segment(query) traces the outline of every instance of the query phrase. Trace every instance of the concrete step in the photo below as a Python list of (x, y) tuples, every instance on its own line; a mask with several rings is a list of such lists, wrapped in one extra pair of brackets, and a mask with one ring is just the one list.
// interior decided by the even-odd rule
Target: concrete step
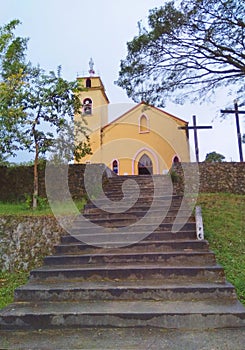
[[(103, 200), (109, 198), (112, 200), (114, 197), (116, 202), (117, 198), (124, 198), (125, 195), (125, 200), (128, 199), (132, 199), (132, 198), (137, 200), (140, 199), (147, 201), (148, 198), (150, 202), (153, 198), (160, 203), (168, 202), (172, 202), (172, 203), (176, 202), (180, 202), (184, 200), (186, 201), (187, 200), (183, 198), (183, 195), (175, 195), (171, 193), (162, 194), (161, 192), (159, 193), (154, 193), (150, 194), (146, 193), (145, 197), (142, 193), (139, 193), (138, 197), (135, 198), (135, 194), (132, 190), (129, 195), (118, 192), (112, 190), (112, 191), (107, 193), (108, 197), (104, 199), (104, 195), (94, 198), (94, 201), (103, 202)], [(88, 205), (94, 202), (92, 201), (88, 201)]]
[[(139, 221), (141, 219), (138, 217), (133, 217), (127, 214), (123, 215), (115, 214), (115, 215), (108, 218), (102, 216), (98, 217), (92, 217), (89, 215), (84, 215), (85, 218), (92, 222), (102, 226), (105, 227), (114, 227), (127, 226), (131, 224), (133, 224)], [(158, 220), (162, 222), (163, 223), (172, 223), (177, 219), (173, 216), (168, 216), (164, 217), (163, 213), (161, 216), (157, 215), (151, 215), (151, 217), (147, 218), (147, 224), (153, 224)], [(195, 222), (195, 217), (191, 216), (189, 218), (179, 217), (179, 221), (184, 221), (186, 219), (187, 222)], [(79, 226), (80, 221), (84, 222), (84, 220), (78, 219), (73, 222), (73, 226)]]
[(223, 269), (219, 266), (163, 266), (163, 264), (151, 263), (146, 264), (140, 263), (128, 264), (120, 264), (112, 263), (114, 264), (94, 265), (89, 264), (75, 265), (56, 265), (43, 266), (30, 272), (30, 280), (44, 280), (48, 281), (61, 280), (93, 281), (110, 280), (135, 280), (162, 279), (165, 283), (174, 281), (183, 282), (204, 282), (223, 283), (225, 282)]
[(55, 246), (55, 250), (56, 254), (65, 254), (63, 253), (71, 254), (75, 254), (83, 252), (88, 254), (93, 253), (100, 251), (107, 253), (114, 253), (119, 251), (122, 253), (134, 251), (135, 252), (147, 252), (154, 251), (158, 252), (181, 251), (209, 251), (209, 246), (206, 240), (201, 241), (197, 240), (175, 241), (168, 241), (142, 241), (132, 245), (118, 249), (112, 249), (114, 248), (107, 249), (89, 245), (81, 242), (77, 242), (65, 244), (60, 244)]
[[(177, 196), (179, 195), (173, 196), (174, 195), (159, 196), (155, 195), (157, 196), (154, 196), (154, 201), (155, 205), (159, 205), (159, 206), (163, 205), (167, 205), (169, 203), (175, 205), (177, 205), (182, 202), (183, 198), (183, 196)], [(135, 199), (136, 201), (134, 205), (138, 205), (146, 203), (151, 203), (153, 200), (153, 196), (140, 196), (135, 198), (134, 195), (131, 199), (131, 197), (125, 197), (125, 202)], [(111, 203), (115, 202), (116, 203), (122, 199), (122, 196), (111, 195), (111, 196), (105, 199), (103, 198), (98, 198), (93, 200), (101, 206), (106, 206), (108, 202), (108, 198)], [(93, 206), (93, 201), (88, 201), (86, 205), (86, 207)]]
[(155, 350), (163, 349), (166, 350), (178, 350), (182, 349), (186, 350), (232, 350), (244, 350), (245, 328), (233, 328), (198, 330), (184, 330), (168, 329), (170, 330), (148, 327), (109, 328), (111, 327), (78, 327), (54, 329), (24, 330), (0, 331), (0, 346), (1, 350), (37, 350), (38, 343), (38, 350), (76, 350), (80, 349), (115, 350), (137, 349), (144, 350), (148, 349)]
[(122, 215), (133, 215), (138, 217), (142, 217), (146, 215), (150, 211), (151, 215), (156, 215), (156, 216), (161, 213), (162, 213), (162, 217), (164, 215), (169, 215), (169, 216), (178, 214), (184, 216), (185, 216), (189, 213), (190, 216), (192, 214), (191, 210), (187, 209), (183, 213), (182, 208), (180, 212), (179, 212), (180, 208), (179, 206), (174, 207), (170, 207), (166, 206), (166, 207), (161, 206), (157, 207), (153, 207), (146, 205), (141, 205), (143, 206), (135, 207), (136, 206), (132, 207), (129, 208), (124, 206), (120, 206), (120, 211), (119, 213), (113, 212), (114, 208), (112, 211), (111, 207), (98, 208), (96, 207), (84, 208), (84, 210), (82, 214), (84, 216), (88, 215), (92, 217), (95, 216), (99, 216), (97, 217), (103, 216), (119, 214)]
[(124, 191), (121, 189), (111, 188), (108, 190), (106, 190), (95, 198), (100, 198), (101, 194), (103, 197), (104, 195), (109, 198), (113, 198), (117, 199), (125, 197), (125, 198), (130, 197), (135, 198), (154, 198), (152, 197), (157, 198), (164, 200), (165, 199), (172, 199), (172, 197), (176, 197), (177, 199), (177, 194), (173, 193), (167, 189), (158, 188), (146, 189), (148, 188), (142, 189), (141, 187), (140, 192), (139, 192), (134, 189), (126, 188), (128, 189)]
[[(108, 219), (121, 216), (127, 216), (132, 218), (136, 217), (138, 218), (142, 217), (146, 214), (147, 214), (148, 210), (143, 210), (135, 208), (135, 210), (132, 209), (130, 212), (126, 211), (122, 213), (114, 213), (102, 211), (102, 210), (98, 208), (97, 213), (94, 209), (86, 209), (84, 210), (82, 215), (86, 217), (93, 218), (103, 218)], [(180, 217), (185, 217), (190, 215), (190, 210), (186, 209), (186, 210), (181, 209), (181, 211), (179, 208), (169, 209), (167, 211), (163, 212), (163, 208), (162, 208), (155, 209), (151, 209), (151, 215), (157, 217), (162, 216), (164, 212), (165, 215), (166, 213), (166, 217), (176, 217), (177, 213)], [(79, 219), (79, 215), (77, 219), (78, 221)]]
[(147, 191), (145, 190), (139, 193), (135, 192), (135, 190), (131, 190), (129, 189), (124, 193), (121, 191), (114, 191), (116, 190), (107, 191), (103, 192), (103, 196), (100, 196), (96, 197), (96, 201), (100, 202), (104, 200), (104, 195), (111, 200), (118, 201), (122, 199), (122, 198), (129, 199), (141, 200), (148, 201), (146, 200), (152, 201), (153, 198), (158, 200), (161, 201), (171, 201), (178, 200), (182, 199), (182, 196), (172, 194), (172, 193), (168, 191), (158, 193), (156, 188), (154, 193), (151, 189), (151, 191)]
[(118, 175), (116, 176), (108, 179), (107, 182), (108, 183), (119, 183), (123, 182), (128, 179), (136, 181), (138, 183), (142, 183), (146, 182), (148, 184), (152, 182), (154, 181), (152, 180), (159, 181), (162, 183), (171, 181), (171, 180), (168, 175)]
[(173, 188), (172, 188), (171, 184), (165, 183), (150, 183), (144, 182), (146, 183), (128, 182), (124, 182), (114, 182), (108, 183), (106, 184), (102, 187), (104, 192), (109, 191), (107, 192), (118, 191), (139, 191), (137, 190), (144, 191), (154, 191), (159, 190), (164, 193), (165, 190), (167, 194), (168, 193), (173, 192)]
[(196, 233), (195, 229), (196, 227), (194, 223), (188, 223), (184, 225), (179, 230), (176, 234), (172, 233), (171, 231), (173, 227), (172, 224), (163, 224), (158, 227), (155, 225), (141, 225), (137, 224), (124, 227), (104, 227), (91, 223), (89, 225), (95, 225), (91, 228), (86, 226), (88, 224), (84, 222), (84, 228), (81, 224), (81, 227), (74, 227), (71, 229), (71, 233), (74, 238), (83, 242), (94, 245), (97, 243), (104, 247), (107, 242), (111, 243), (110, 247), (112, 247), (112, 244), (116, 247), (115, 243), (122, 241), (124, 243), (120, 246), (130, 245), (143, 240), (156, 240), (191, 239), (196, 239)]
[[(147, 226), (149, 227), (149, 231), (152, 231), (151, 225), (152, 225), (156, 226), (156, 222), (160, 222), (160, 224), (158, 225), (169, 224), (173, 225), (175, 221), (175, 218), (171, 217), (165, 217), (167, 218), (159, 217), (161, 218), (156, 217), (146, 218), (148, 219), (142, 218), (117, 218), (113, 219), (113, 218), (109, 219), (97, 218), (99, 219), (93, 218), (88, 217), (90, 216), (85, 216), (86, 220), (89, 223), (86, 227), (86, 223), (84, 219), (83, 220), (74, 222), (73, 225), (72, 232), (76, 232), (76, 230), (81, 228), (84, 229), (90, 228), (90, 223), (92, 223), (98, 226), (105, 227), (109, 227), (113, 228), (120, 227), (128, 227), (132, 225), (140, 225), (140, 220), (144, 221), (144, 223), (147, 219), (147, 223), (143, 226)], [(195, 223), (195, 218), (191, 217), (186, 219), (184, 218), (179, 218), (179, 223), (186, 221), (186, 223)], [(193, 229), (191, 228), (186, 226), (185, 229)], [(136, 230), (140, 230), (141, 228), (140, 227)]]
[(134, 189), (138, 187), (141, 189), (143, 188), (146, 189), (156, 188), (165, 189), (165, 188), (169, 190), (173, 188), (171, 182), (167, 181), (141, 181), (125, 181), (125, 179), (122, 180), (124, 181), (118, 181), (113, 179), (113, 180), (103, 184), (103, 190), (108, 190), (116, 188), (115, 189), (117, 190), (122, 188), (130, 188)]
[(131, 181), (127, 182), (123, 181), (114, 181), (114, 180), (105, 184), (104, 183), (103, 189), (106, 190), (116, 189), (116, 190), (120, 189), (125, 186), (126, 187), (130, 189), (132, 188), (133, 189), (137, 188), (137, 186), (141, 189), (151, 189), (158, 188), (162, 190), (164, 189), (168, 190), (168, 192), (174, 187), (168, 182), (157, 182), (159, 181), (151, 182), (147, 181), (143, 182)]
[(230, 283), (203, 283), (181, 284), (176, 283), (168, 284), (164, 283), (160, 280), (150, 280), (148, 281), (115, 281), (85, 282), (73, 282), (65, 281), (46, 283), (29, 283), (16, 289), (15, 292), (15, 301), (23, 302), (28, 301), (32, 302), (37, 301), (73, 301), (96, 300), (152, 300), (179, 301), (208, 300), (212, 301), (217, 300), (235, 300), (236, 296), (234, 288)]
[(73, 254), (55, 255), (47, 256), (44, 260), (44, 265), (76, 265), (91, 264), (89, 265), (98, 264), (109, 264), (120, 263), (124, 264), (131, 263), (129, 264), (140, 263), (160, 263), (166, 266), (189, 266), (193, 264), (195, 266), (215, 265), (216, 261), (215, 258), (214, 253), (210, 252), (185, 252), (181, 251), (163, 252), (152, 251), (150, 252), (135, 252), (132, 250), (131, 252), (123, 253), (119, 251), (116, 253), (110, 253), (108, 252), (104, 253), (82, 254)]
[[(172, 202), (171, 204), (165, 203), (162, 204), (158, 202), (158, 204), (154, 203), (154, 206), (150, 205), (153, 203), (144, 201), (139, 203), (137, 202), (133, 206), (129, 207), (120, 203), (120, 212), (123, 213), (142, 212), (142, 213), (147, 212), (150, 210), (153, 212), (157, 210), (160, 211), (162, 210), (165, 213), (171, 210), (176, 210), (180, 209), (181, 201), (177, 202)], [(98, 214), (103, 213), (107, 214), (113, 212), (111, 211), (112, 207), (111, 204), (106, 204), (98, 208), (95, 204), (91, 203), (89, 203), (85, 205), (84, 209), (84, 213), (94, 213)], [(118, 208), (117, 202), (115, 202), (115, 208)], [(187, 206), (185, 209), (189, 208)]]
[(165, 329), (210, 329), (230, 327), (245, 327), (245, 314), (244, 309), (239, 302), (229, 302), (225, 303), (204, 301), (189, 302), (185, 301), (136, 301), (97, 301), (71, 302), (63, 302), (15, 303), (1, 311), (0, 322), (1, 329), (42, 329), (84, 327), (131, 327), (135, 326), (140, 327), (149, 327)]
[[(171, 232), (172, 230), (173, 224), (171, 223), (162, 223), (158, 226), (153, 222), (154, 223), (145, 224), (141, 224), (137, 222), (137, 223), (126, 226), (125, 231), (125, 232), (135, 234), (138, 232)], [(82, 221), (79, 223), (74, 224), (71, 230), (71, 234), (74, 235), (81, 234), (86, 235), (99, 234), (104, 232), (102, 225), (101, 226), (101, 230), (99, 225), (93, 224), (95, 225), (91, 227), (91, 222)], [(191, 231), (196, 229), (196, 224), (193, 222), (188, 222), (184, 224), (183, 225), (179, 231), (179, 232), (184, 231)], [(111, 225), (107, 227), (110, 228), (116, 228), (120, 226), (113, 226)], [(109, 232), (113, 232), (114, 231), (106, 230)], [(123, 234), (124, 231), (120, 232)], [(181, 224), (181, 222), (177, 223)]]
[[(119, 177), (118, 176), (112, 179), (109, 179), (104, 185), (105, 188), (116, 185), (118, 186), (122, 186), (122, 184), (126, 182), (127, 186), (131, 186), (134, 187), (136, 183), (137, 184), (141, 187), (143, 186), (150, 187), (154, 185), (157, 186), (167, 186), (172, 187), (172, 182), (170, 178), (165, 177), (161, 176), (157, 178), (158, 177), (143, 177), (137, 176), (133, 175), (135, 176), (129, 177), (125, 176)], [(127, 180), (131, 180), (132, 181), (127, 181)]]
[(110, 248), (116, 248), (128, 246), (144, 240), (144, 241), (159, 240), (171, 240), (178, 236), (177, 239), (195, 239), (196, 231), (185, 231), (174, 234), (168, 231), (155, 231), (150, 234), (146, 231), (147, 232), (125, 232), (121, 230), (124, 228), (104, 228), (105, 232), (101, 233), (102, 228), (99, 230), (94, 230), (94, 232), (89, 233), (89, 230), (84, 230), (85, 232), (84, 234), (82, 230), (77, 230), (75, 234), (73, 231), (73, 238), (78, 241), (86, 243), (90, 245)]
[[(62, 236), (61, 239), (61, 243), (68, 244), (66, 243), (83, 242), (89, 242), (93, 241), (93, 245), (100, 244), (102, 244), (107, 247), (111, 247), (110, 243), (113, 241), (115, 243), (119, 242), (125, 243), (132, 233), (124, 232), (120, 232), (120, 235), (115, 235), (114, 232), (112, 238), (107, 234), (102, 234), (94, 233), (92, 238), (92, 234), (81, 235), (78, 230), (77, 234)], [(196, 230), (180, 231), (175, 233), (170, 231), (158, 231), (153, 232), (143, 240), (146, 241), (160, 241), (175, 240), (179, 241), (190, 240), (196, 240)], [(142, 236), (142, 232), (134, 232), (133, 237), (134, 235), (135, 242), (139, 242), (143, 241)], [(133, 244), (130, 239), (128, 245)]]

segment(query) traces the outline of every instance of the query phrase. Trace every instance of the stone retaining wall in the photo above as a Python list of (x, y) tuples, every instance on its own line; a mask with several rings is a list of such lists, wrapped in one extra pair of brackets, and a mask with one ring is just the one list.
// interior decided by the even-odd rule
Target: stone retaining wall
[(173, 166), (174, 175), (177, 174), (175, 186), (179, 192), (183, 192), (185, 179), (184, 178), (183, 173), (188, 174), (189, 182), (195, 183), (197, 178), (196, 176), (198, 172), (199, 186), (199, 192), (205, 192), (209, 193), (220, 192), (227, 192), (237, 194), (245, 194), (245, 162), (232, 162), (212, 163), (204, 162), (199, 164), (193, 163), (180, 163)]
[(52, 215), (48, 216), (0, 216), (0, 269), (4, 271), (8, 271), (29, 270), (41, 264), (44, 257), (52, 253), (54, 245), (60, 242), (60, 237), (67, 234)]
[[(200, 191), (203, 192), (227, 192), (245, 194), (245, 162), (241, 163), (232, 162), (212, 163), (203, 162), (198, 164)], [(14, 201), (25, 200), (25, 196), (27, 195), (31, 196), (33, 189), (33, 166), (21, 166), (19, 167), (0, 167), (0, 201)], [(85, 194), (83, 178), (85, 164), (74, 164), (69, 166), (69, 171), (68, 182), (70, 193), (73, 198), (81, 198)], [(183, 190), (183, 168), (187, 171), (189, 176), (194, 178), (197, 166), (196, 163), (178, 163), (173, 166), (173, 170), (177, 174), (179, 181), (176, 185), (179, 191)], [(39, 168), (39, 195), (42, 197), (46, 197), (45, 181), (45, 168)], [(103, 167), (107, 170), (107, 175), (111, 176), (112, 172), (102, 164), (98, 164), (96, 165), (89, 165), (93, 171), (96, 171), (97, 167)], [(91, 176), (91, 181), (93, 181), (93, 176)]]
[[(24, 166), (12, 167), (0, 166), (0, 201), (24, 201), (27, 196), (31, 196), (33, 192), (33, 166)], [(99, 169), (104, 168), (104, 178), (115, 175), (114, 173), (103, 164), (93, 164), (89, 165), (81, 164), (73, 164), (68, 166), (68, 184), (71, 195), (74, 199), (83, 197), (85, 192), (84, 187), (83, 174), (86, 166), (90, 169), (89, 171), (91, 174), (96, 173)], [(39, 169), (39, 197), (46, 197), (45, 178), (45, 166), (41, 166)], [(66, 172), (66, 166), (64, 166), (62, 170), (62, 166), (60, 170)], [(91, 176), (90, 182), (93, 183), (93, 176)], [(56, 181), (58, 187), (60, 182)]]

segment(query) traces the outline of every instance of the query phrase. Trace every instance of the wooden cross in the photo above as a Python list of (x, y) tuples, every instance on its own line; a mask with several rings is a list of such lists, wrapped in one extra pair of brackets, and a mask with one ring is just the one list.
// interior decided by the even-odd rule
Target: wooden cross
[(179, 129), (183, 129), (188, 131), (189, 130), (194, 130), (194, 137), (195, 147), (196, 161), (199, 162), (199, 151), (198, 144), (197, 129), (212, 129), (212, 126), (197, 126), (196, 121), (196, 117), (197, 116), (193, 115), (193, 126), (187, 126), (177, 128)]
[(238, 144), (239, 150), (240, 162), (243, 162), (242, 142), (240, 129), (239, 118), (239, 114), (245, 114), (245, 111), (239, 111), (238, 109), (238, 105), (236, 99), (234, 102), (234, 110), (230, 110), (226, 109), (227, 110), (221, 110), (221, 113), (228, 113), (235, 114), (236, 124), (237, 132)]

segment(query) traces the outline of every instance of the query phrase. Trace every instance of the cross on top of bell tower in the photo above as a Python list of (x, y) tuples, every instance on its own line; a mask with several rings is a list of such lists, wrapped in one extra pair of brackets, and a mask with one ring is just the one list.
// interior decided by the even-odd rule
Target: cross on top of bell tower
[(93, 60), (94, 59), (90, 58), (89, 65), (89, 72), (90, 76), (93, 76), (95, 73), (94, 68), (93, 70), (94, 64)]

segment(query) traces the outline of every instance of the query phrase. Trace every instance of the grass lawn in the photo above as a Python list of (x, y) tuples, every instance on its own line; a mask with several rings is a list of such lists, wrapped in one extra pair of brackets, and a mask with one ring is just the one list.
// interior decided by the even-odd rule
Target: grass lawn
[(240, 300), (245, 304), (245, 195), (238, 195), (222, 193), (218, 193), (214, 194), (200, 194), (198, 202), (201, 205), (204, 224), (205, 238), (209, 241), (210, 247), (216, 254), (217, 262), (224, 267), (226, 277), (236, 288)]
[[(216, 194), (200, 194), (198, 200), (198, 204), (201, 205), (204, 223), (205, 238), (209, 241), (211, 250), (215, 251), (218, 263), (224, 267), (227, 280), (231, 282), (236, 288), (239, 299), (245, 304), (245, 195), (236, 195), (230, 194), (218, 193)], [(24, 272), (8, 273), (0, 273), (0, 308), (8, 304), (13, 301), (13, 292), (16, 287), (27, 282), (28, 273)], [(52, 213), (49, 208), (34, 211), (23, 208), (23, 204), (7, 204), (2, 203), (0, 206), (0, 215), (47, 215)], [(85, 201), (76, 204), (82, 207)]]
[[(40, 208), (38, 208), (34, 210), (30, 208), (25, 204), (27, 203), (16, 203), (0, 202), (0, 216), (3, 215), (14, 215), (23, 216), (23, 215), (27, 216), (31, 215), (38, 216), (49, 215), (53, 215), (52, 211), (47, 202)], [(75, 200), (74, 202), (78, 209), (82, 210), (86, 202), (85, 198), (80, 200)]]

